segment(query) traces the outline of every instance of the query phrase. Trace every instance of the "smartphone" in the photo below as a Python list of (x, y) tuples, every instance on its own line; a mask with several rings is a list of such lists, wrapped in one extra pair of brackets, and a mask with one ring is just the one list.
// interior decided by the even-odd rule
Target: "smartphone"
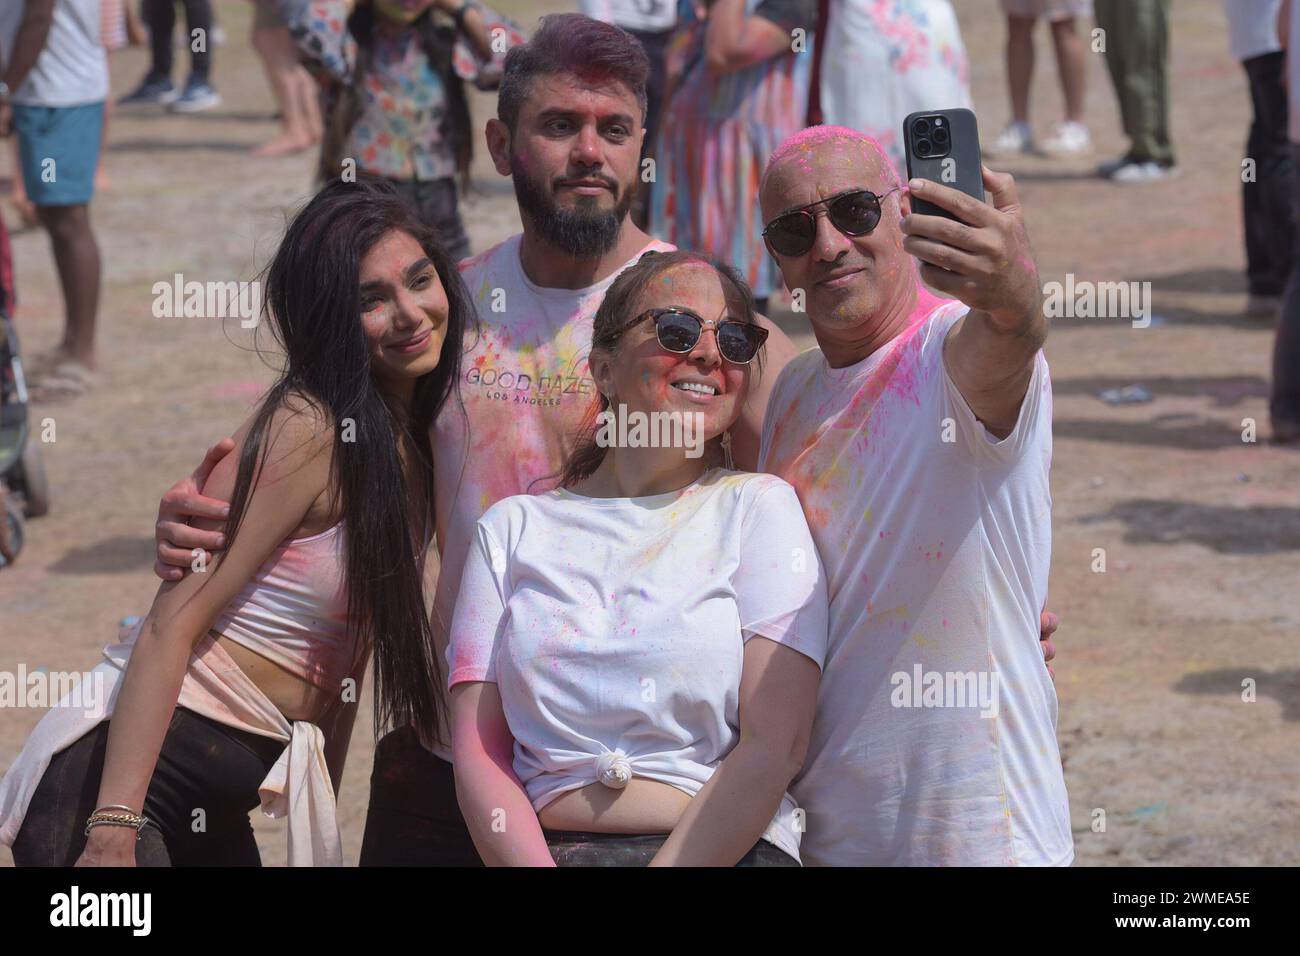
[[(929, 180), (955, 188), (982, 202), (985, 198), (982, 180), (982, 160), (976, 118), (971, 110), (963, 108), (914, 112), (904, 119), (903, 130), (908, 177)], [(912, 198), (911, 205), (913, 213), (939, 216), (959, 220), (955, 214), (923, 200)]]

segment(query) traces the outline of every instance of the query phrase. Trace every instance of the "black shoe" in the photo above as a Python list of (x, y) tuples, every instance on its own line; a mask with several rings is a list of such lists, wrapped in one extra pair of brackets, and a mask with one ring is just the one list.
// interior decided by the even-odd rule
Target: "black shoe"
[(165, 77), (153, 79), (146, 77), (137, 89), (119, 100), (117, 104), (122, 106), (141, 105), (167, 105), (175, 101), (180, 94), (175, 88), (170, 79)]

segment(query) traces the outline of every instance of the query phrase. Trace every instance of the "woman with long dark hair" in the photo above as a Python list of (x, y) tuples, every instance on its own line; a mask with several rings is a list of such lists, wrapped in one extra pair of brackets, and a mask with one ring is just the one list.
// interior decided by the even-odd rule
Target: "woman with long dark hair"
[(747, 397), (767, 332), (755, 319), (753, 297), (736, 271), (694, 252), (646, 253), (611, 284), (595, 316), (589, 366), (601, 397), (555, 491), (504, 498), (480, 518), (457, 600), (448, 650), (454, 765), (459, 803), (482, 859), (490, 865), (798, 865), (800, 820), (787, 788), (803, 762), (827, 640), (827, 600), (821, 565), (795, 490), (777, 477), (713, 466)]
[(454, 399), (464, 327), (474, 312), (451, 259), (388, 183), (365, 175), (355, 183), (332, 182), (295, 217), (265, 275), (265, 311), (284, 354), (283, 373), (233, 439), (239, 450), (216, 465), (204, 491), (231, 500), (224, 551), (181, 581), (163, 583), (147, 616), (105, 651), (106, 661), (41, 721), (0, 786), (0, 842), (11, 846), (18, 865), (254, 864), (261, 862), (247, 815), (260, 802), (269, 815), (288, 815), (290, 864), (341, 864), (335, 800), (364, 671), (373, 651), (377, 726), (412, 724), (432, 736), (439, 730), (439, 674), (422, 593), (423, 558), (431, 535), (432, 463), (429, 428), (442, 406)]

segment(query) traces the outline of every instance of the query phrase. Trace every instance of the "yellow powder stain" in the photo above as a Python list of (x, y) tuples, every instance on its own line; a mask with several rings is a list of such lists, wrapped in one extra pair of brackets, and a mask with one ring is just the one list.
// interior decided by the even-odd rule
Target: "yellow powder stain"
[(893, 618), (900, 620), (905, 620), (909, 617), (908, 606), (904, 604), (888, 610), (881, 611), (875, 614), (870, 614), (868, 620), (871, 621)]
[(922, 638), (920, 634), (914, 634), (911, 639), (920, 647), (926, 646), (929, 642)]

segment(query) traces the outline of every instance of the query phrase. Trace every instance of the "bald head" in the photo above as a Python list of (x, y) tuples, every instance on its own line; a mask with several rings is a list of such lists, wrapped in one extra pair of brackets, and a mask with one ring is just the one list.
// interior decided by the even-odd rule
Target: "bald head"
[[(892, 162), (879, 141), (859, 131), (839, 126), (812, 126), (789, 137), (773, 151), (760, 182), (760, 198), (764, 219), (768, 220), (799, 203), (792, 194), (806, 192), (809, 182), (840, 183), (851, 181), (880, 194), (901, 184)], [(803, 190), (792, 190), (795, 184), (801, 185)]]

